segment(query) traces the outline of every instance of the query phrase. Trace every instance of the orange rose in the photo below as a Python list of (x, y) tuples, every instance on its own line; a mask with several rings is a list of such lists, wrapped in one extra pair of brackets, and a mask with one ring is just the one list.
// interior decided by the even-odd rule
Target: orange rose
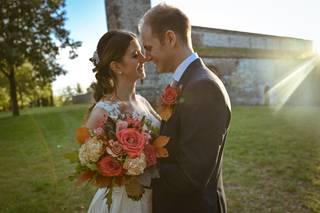
[(110, 156), (106, 156), (102, 158), (97, 164), (98, 169), (101, 175), (109, 177), (116, 176), (121, 176), (123, 171), (122, 172), (122, 167), (121, 163), (117, 160)]
[(122, 146), (123, 150), (127, 153), (130, 158), (134, 158), (138, 157), (141, 153), (143, 149), (146, 142), (145, 136), (136, 129), (132, 128), (129, 128), (121, 130), (120, 131), (116, 133), (116, 136), (118, 141)]
[(178, 95), (178, 92), (176, 88), (172, 87), (169, 84), (165, 89), (162, 95), (161, 96), (161, 100), (164, 105), (174, 105), (176, 103)]

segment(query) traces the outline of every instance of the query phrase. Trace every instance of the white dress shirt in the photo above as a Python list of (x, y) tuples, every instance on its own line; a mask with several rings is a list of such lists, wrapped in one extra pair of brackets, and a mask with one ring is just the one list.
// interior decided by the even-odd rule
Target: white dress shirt
[(173, 82), (178, 82), (189, 65), (194, 61), (199, 58), (198, 54), (196, 53), (192, 53), (192, 54), (188, 56), (185, 60), (182, 61), (176, 69), (173, 75)]

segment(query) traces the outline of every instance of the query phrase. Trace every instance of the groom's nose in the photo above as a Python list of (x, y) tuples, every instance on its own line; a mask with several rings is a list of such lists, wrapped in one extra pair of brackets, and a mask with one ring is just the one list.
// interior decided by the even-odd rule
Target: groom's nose
[(148, 62), (152, 60), (152, 57), (150, 55), (146, 55), (145, 58), (145, 62)]
[(149, 59), (148, 61), (148, 57), (147, 57), (143, 54), (141, 53), (139, 58), (139, 62), (142, 63), (144, 63), (150, 61)]

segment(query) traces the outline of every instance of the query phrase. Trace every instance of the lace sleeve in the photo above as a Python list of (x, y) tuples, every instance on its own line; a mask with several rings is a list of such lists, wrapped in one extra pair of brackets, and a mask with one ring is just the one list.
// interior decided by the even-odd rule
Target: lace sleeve
[(105, 110), (106, 112), (107, 110), (108, 116), (109, 116), (114, 119), (117, 119), (118, 115), (120, 114), (119, 105), (118, 103), (102, 101), (99, 101), (95, 106), (95, 108), (101, 108)]

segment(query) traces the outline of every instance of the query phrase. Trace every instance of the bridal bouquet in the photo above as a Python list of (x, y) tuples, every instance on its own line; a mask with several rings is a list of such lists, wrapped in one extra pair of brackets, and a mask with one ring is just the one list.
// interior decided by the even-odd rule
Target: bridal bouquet
[(87, 181), (92, 183), (99, 187), (107, 187), (105, 196), (109, 209), (112, 202), (112, 192), (114, 186), (125, 186), (128, 197), (134, 200), (140, 200), (144, 192), (144, 188), (138, 181), (138, 176), (155, 166), (156, 162), (156, 148), (151, 143), (156, 137), (158, 132), (158, 128), (153, 127), (150, 122), (145, 119), (145, 117), (139, 118), (134, 118), (127, 114), (121, 114), (116, 120), (108, 117), (101, 121), (96, 129), (91, 130), (84, 127), (76, 129), (76, 136), (77, 140), (80, 144), (80, 148), (75, 152), (66, 154), (66, 157), (72, 162), (76, 164), (76, 173), (69, 178), (76, 178), (77, 185)]

